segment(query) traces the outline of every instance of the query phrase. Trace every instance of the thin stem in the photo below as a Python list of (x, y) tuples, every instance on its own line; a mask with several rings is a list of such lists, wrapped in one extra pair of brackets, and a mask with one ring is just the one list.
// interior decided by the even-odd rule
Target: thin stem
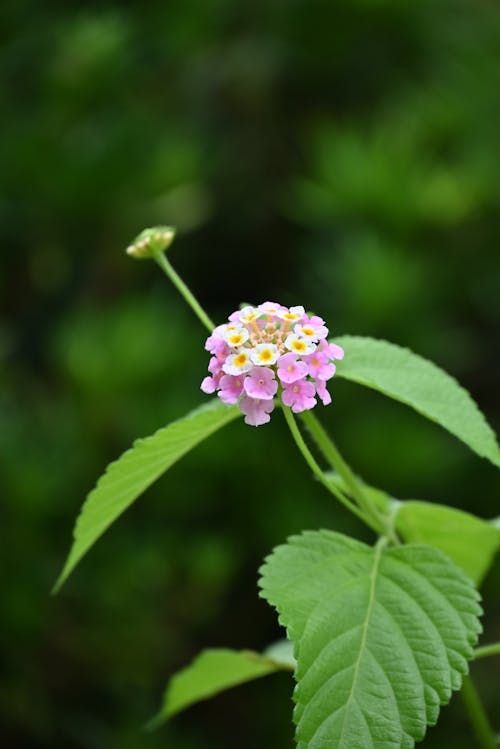
[(497, 749), (497, 745), (494, 733), (476, 688), (470, 676), (465, 676), (463, 682), (461, 694), (471, 725), (472, 725), (480, 746), (484, 749)]
[(498, 642), (478, 647), (474, 651), (474, 658), (477, 659), (490, 656), (500, 655), (500, 642)]
[(306, 411), (301, 414), (303, 422), (310, 432), (327, 460), (344, 481), (354, 499), (355, 499), (366, 515), (370, 517), (377, 528), (379, 532), (387, 533), (393, 542), (398, 542), (392, 529), (386, 528), (384, 521), (373, 504), (366, 496), (358, 479), (351, 470), (317, 418), (311, 411)]
[(304, 411), (301, 415), (302, 420), (316, 441), (319, 447), (328, 461), (341, 477), (349, 488), (353, 497), (358, 501), (359, 505), (372, 514), (373, 512), (372, 508), (365, 496), (358, 481), (344, 460), (329, 436), (314, 414), (310, 411)]
[(292, 435), (297, 445), (308, 465), (313, 473), (328, 491), (336, 497), (343, 505), (374, 530), (377, 534), (379, 530), (371, 518), (366, 515), (364, 511), (351, 502), (335, 485), (329, 482), (307, 446), (301, 434), (294, 417), (289, 407), (283, 406), (283, 412)]
[(170, 263), (166, 258), (163, 252), (154, 253), (154, 259), (177, 289), (205, 327), (212, 333), (215, 326), (203, 309), (187, 286), (176, 272)]

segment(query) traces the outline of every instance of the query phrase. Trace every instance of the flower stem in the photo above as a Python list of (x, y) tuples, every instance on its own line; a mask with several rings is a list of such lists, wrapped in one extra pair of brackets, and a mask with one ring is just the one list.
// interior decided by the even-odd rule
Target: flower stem
[(500, 642), (498, 642), (478, 647), (475, 649), (474, 654), (475, 659), (496, 655), (500, 655)]
[(482, 749), (497, 749), (497, 745), (494, 733), (476, 688), (470, 676), (465, 676), (463, 682), (461, 694), (470, 722), (473, 727), (479, 743)]
[(301, 434), (291, 410), (289, 407), (283, 406), (283, 412), (291, 433), (306, 462), (313, 473), (328, 491), (332, 494), (348, 509), (369, 526), (378, 533), (380, 529), (369, 516), (367, 516), (363, 509), (359, 508), (353, 503), (333, 484), (328, 480), (313, 456), (306, 444)]
[(359, 481), (351, 470), (317, 418), (311, 411), (304, 411), (301, 415), (303, 422), (315, 440), (327, 460), (343, 480), (352, 495), (366, 516), (370, 517), (372, 521), (372, 527), (389, 536), (393, 542), (397, 542), (393, 529), (387, 529), (383, 518), (379, 514), (371, 501), (366, 496)]
[(170, 263), (166, 258), (163, 252), (158, 252), (153, 254), (155, 260), (192, 309), (202, 323), (208, 330), (211, 334), (215, 326), (203, 309), (187, 286), (176, 272)]

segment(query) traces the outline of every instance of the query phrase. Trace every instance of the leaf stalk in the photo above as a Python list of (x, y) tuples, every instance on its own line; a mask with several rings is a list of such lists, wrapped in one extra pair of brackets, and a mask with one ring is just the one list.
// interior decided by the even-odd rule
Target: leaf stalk
[(311, 453), (299, 429), (296, 421), (290, 408), (286, 406), (282, 407), (283, 412), (292, 436), (310, 469), (327, 490), (337, 498), (348, 510), (354, 514), (377, 533), (381, 531), (380, 527), (371, 517), (367, 515), (364, 509), (357, 506), (347, 497), (333, 484), (329, 481)]
[(479, 694), (470, 675), (464, 677), (461, 694), (469, 719), (478, 740), (479, 746), (483, 749), (497, 749), (497, 744), (493, 730), (486, 713)]
[(500, 655), (500, 642), (498, 642), (478, 647), (474, 650), (474, 659), (478, 659), (482, 658), (496, 655)]
[(364, 513), (371, 521), (370, 527), (375, 528), (377, 532), (387, 536), (393, 544), (399, 544), (399, 540), (387, 518), (381, 516), (377, 509), (366, 495), (360, 482), (343, 458), (338, 449), (317, 418), (311, 411), (304, 411), (301, 415), (302, 420), (317, 444), (326, 459), (343, 480), (355, 500)]

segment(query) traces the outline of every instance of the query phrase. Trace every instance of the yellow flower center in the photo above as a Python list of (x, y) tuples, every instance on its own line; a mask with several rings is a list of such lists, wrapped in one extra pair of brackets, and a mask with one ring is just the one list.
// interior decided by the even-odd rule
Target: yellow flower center
[(257, 312), (252, 312), (247, 314), (242, 318), (241, 318), (243, 322), (248, 323), (253, 321), (257, 318), (258, 314)]
[(234, 360), (234, 364), (239, 367), (242, 367), (246, 365), (248, 358), (247, 354), (243, 353), (243, 352), (236, 356)]
[(273, 357), (272, 353), (269, 349), (265, 349), (259, 353), (259, 357), (260, 361), (265, 362), (269, 362)]

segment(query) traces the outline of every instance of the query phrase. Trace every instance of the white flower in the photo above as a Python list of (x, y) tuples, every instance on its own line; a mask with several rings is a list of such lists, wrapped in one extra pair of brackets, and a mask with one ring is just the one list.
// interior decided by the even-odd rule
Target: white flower
[(228, 325), (226, 329), (220, 333), (220, 334), (223, 339), (229, 346), (233, 347), (237, 347), (243, 345), (247, 341), (249, 337), (249, 333), (246, 327), (239, 325)]
[(253, 323), (261, 314), (258, 309), (250, 306), (246, 306), (240, 311), (239, 316), (239, 320), (244, 324)]
[(303, 306), (295, 306), (288, 309), (281, 310), (276, 313), (279, 318), (289, 323), (299, 322), (305, 315), (305, 310)]
[(287, 336), (285, 341), (285, 345), (287, 349), (298, 355), (304, 356), (312, 353), (315, 351), (316, 347), (315, 343), (307, 339), (295, 334), (291, 334)]
[(243, 350), (239, 352), (228, 356), (222, 367), (223, 371), (227, 374), (237, 376), (250, 370), (253, 366), (249, 354), (247, 350)]
[(250, 351), (250, 355), (252, 362), (256, 365), (268, 366), (276, 363), (279, 356), (279, 352), (278, 347), (274, 344), (269, 344), (263, 343), (258, 345)]

